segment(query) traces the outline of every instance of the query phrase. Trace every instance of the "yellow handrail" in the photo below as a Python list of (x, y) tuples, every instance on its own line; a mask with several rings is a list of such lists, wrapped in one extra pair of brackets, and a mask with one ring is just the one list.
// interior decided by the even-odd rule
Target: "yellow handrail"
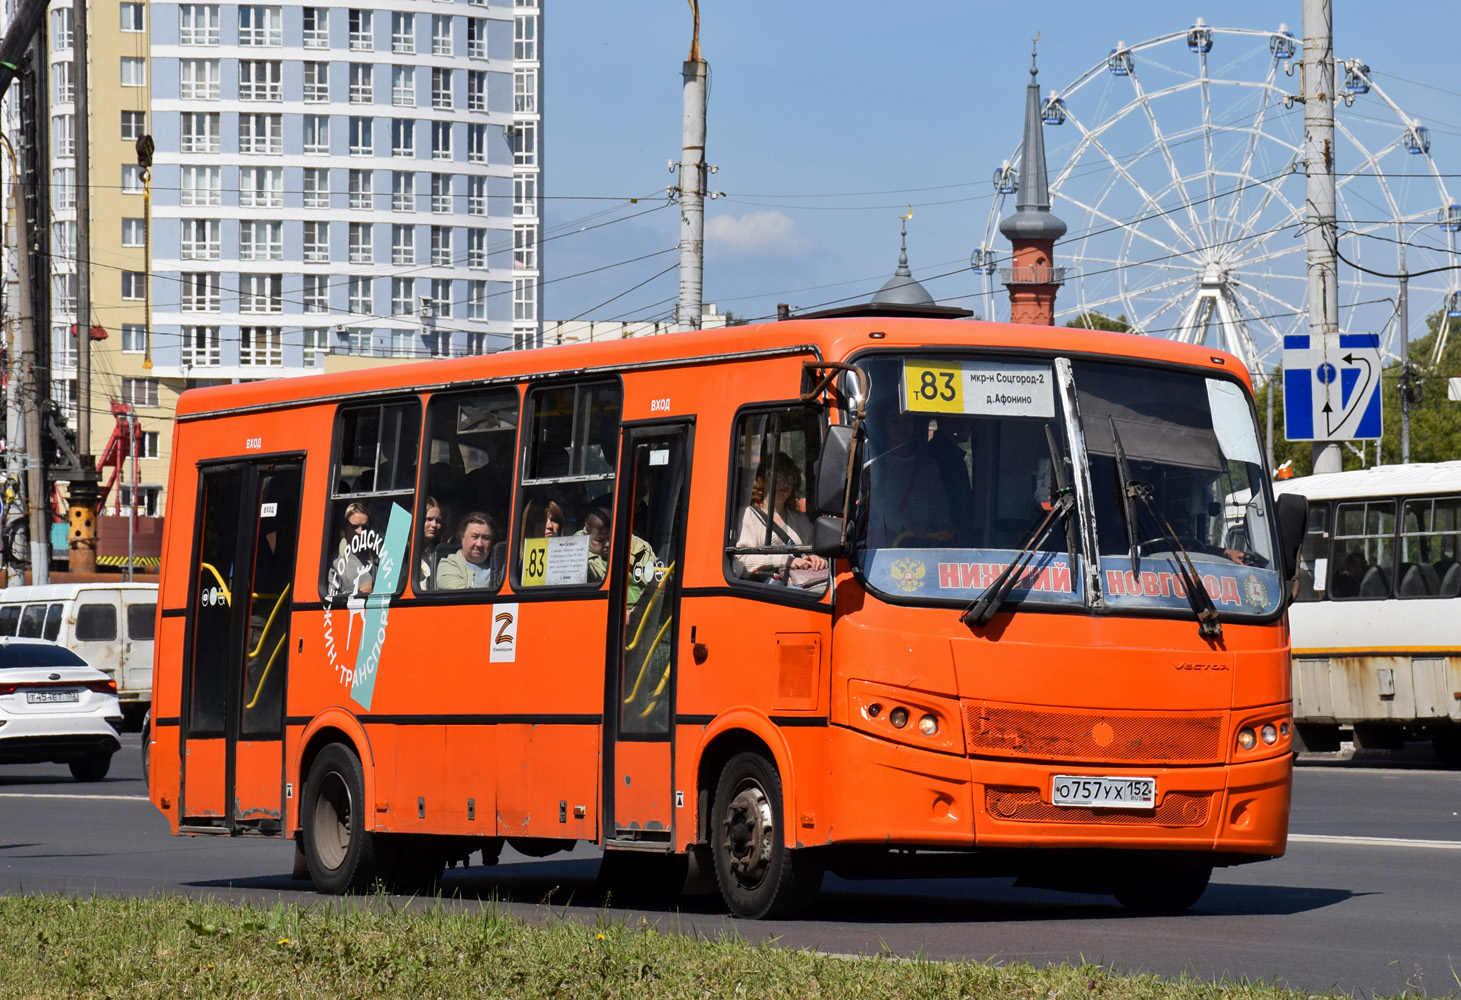
[(265, 623), (256, 647), (247, 654), (250, 659), (257, 656), (264, 644), (270, 628), (283, 604), (292, 584), (286, 584), (284, 590), (278, 595), (273, 608)]
[[(664, 576), (655, 582), (654, 589), (650, 595), (650, 603), (660, 598), (665, 584), (669, 581), (675, 571), (676, 563), (671, 563), (666, 568)], [(649, 615), (645, 614), (641, 618), (634, 637), (626, 647), (626, 651), (630, 651), (636, 648)]]
[[(673, 620), (673, 616), (668, 616), (656, 635), (654, 642), (646, 653), (643, 659), (633, 688), (625, 698), (624, 703), (629, 704), (637, 695), (650, 664), (650, 655), (663, 639)], [(658, 694), (658, 689), (653, 693)]]
[(260, 678), (252, 699), (245, 706), (247, 710), (253, 709), (260, 698), (264, 684), (280, 651), (287, 641), (287, 636), (281, 636), (266, 664), (264, 671)]

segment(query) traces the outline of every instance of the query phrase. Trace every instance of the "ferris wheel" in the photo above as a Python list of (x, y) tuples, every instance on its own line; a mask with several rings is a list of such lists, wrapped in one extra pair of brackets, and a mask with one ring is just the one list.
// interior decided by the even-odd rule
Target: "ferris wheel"
[[(1131, 45), (1119, 41), (1108, 55), (1042, 102), (1053, 211), (1069, 228), (1054, 252), (1067, 277), (1057, 300), (1057, 324), (1093, 313), (1125, 321), (1134, 332), (1223, 348), (1240, 357), (1257, 379), (1266, 379), (1280, 360), (1285, 335), (1308, 332), (1303, 148), (1304, 118), (1298, 44), (1285, 25), (1271, 31), (1209, 27), (1200, 18), (1192, 28)], [(1432, 157), (1428, 128), (1406, 113), (1372, 80), (1370, 68), (1357, 59), (1336, 64), (1335, 158), (1338, 252), (1350, 264), (1339, 263), (1340, 332), (1379, 333), (1382, 350), (1392, 358), (1401, 350), (1397, 303), (1401, 260), (1409, 274), (1410, 330), (1424, 332), (1424, 317), (1440, 309), (1461, 317), (1461, 297), (1452, 272), (1420, 273), (1452, 263), (1461, 216)], [(997, 195), (972, 266), (982, 276), (985, 316), (1007, 309), (996, 274), (1009, 255), (997, 226), (1012, 210), (1020, 150), (993, 173)]]

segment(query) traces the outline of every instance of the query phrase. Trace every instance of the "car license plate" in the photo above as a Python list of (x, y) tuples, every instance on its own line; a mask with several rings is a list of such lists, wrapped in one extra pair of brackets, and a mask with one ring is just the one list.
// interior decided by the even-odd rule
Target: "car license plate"
[(1155, 809), (1155, 779), (1150, 777), (1112, 777), (1069, 775), (1054, 775), (1052, 787), (1052, 801), (1054, 805), (1093, 808)]
[(79, 691), (75, 689), (64, 689), (62, 690), (35, 690), (27, 691), (26, 695), (28, 704), (74, 703), (79, 701)]

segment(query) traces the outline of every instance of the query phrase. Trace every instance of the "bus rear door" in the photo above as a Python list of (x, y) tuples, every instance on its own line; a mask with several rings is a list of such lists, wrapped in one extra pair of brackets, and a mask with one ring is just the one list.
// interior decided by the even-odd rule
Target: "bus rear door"
[(280, 832), (283, 806), (283, 742), (291, 596), (297, 540), (302, 463), (295, 459), (210, 466), (201, 470), (193, 583), (189, 599), (181, 746), (184, 792), (181, 803), (181, 827), (191, 832), (274, 834)]
[(626, 428), (625, 437), (615, 529), (610, 596), (610, 652), (605, 718), (604, 815), (605, 840), (623, 846), (668, 850), (672, 847), (674, 811), (672, 725), (675, 701), (677, 617), (689, 481), (691, 427), (682, 425)]

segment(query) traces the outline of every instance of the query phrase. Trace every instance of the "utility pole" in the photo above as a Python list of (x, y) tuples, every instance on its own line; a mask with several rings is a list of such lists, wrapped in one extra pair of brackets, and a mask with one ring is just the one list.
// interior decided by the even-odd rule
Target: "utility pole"
[(19, 315), (22, 388), (21, 395), (25, 403), (26, 502), (29, 512), (30, 561), (32, 572), (31, 582), (36, 585), (49, 583), (49, 519), (47, 515), (41, 425), (41, 416), (35, 312), (31, 268), (34, 249), (29, 233), (25, 206), (21, 204), (16, 212), (17, 267), (19, 289), (17, 308)]
[[(1304, 46), (1303, 71), (1303, 95), (1305, 111), (1305, 142), (1306, 252), (1310, 343), (1338, 353), (1338, 294), (1336, 244), (1335, 144), (1334, 139), (1335, 64), (1332, 43), (1332, 0), (1302, 0)], [(1312, 447), (1313, 473), (1339, 472), (1342, 468), (1341, 445), (1337, 442), (1315, 442)]]
[(1410, 408), (1413, 392), (1413, 385), (1408, 352), (1409, 329), (1408, 320), (1408, 271), (1405, 252), (1405, 245), (1402, 241), (1398, 244), (1399, 262), (1398, 272), (1399, 287), (1397, 300), (1400, 344), (1401, 372), (1399, 382), (1399, 394), (1401, 421), (1401, 464), (1410, 463)]
[(683, 63), (683, 90), (682, 157), (678, 167), (678, 197), (681, 209), (681, 230), (679, 271), (680, 291), (677, 313), (677, 331), (700, 330), (703, 289), (703, 250), (704, 202), (708, 185), (705, 155), (708, 65), (701, 57), (699, 39), (700, 20), (697, 0), (689, 0), (694, 16), (694, 33), (688, 60)]
[(76, 164), (77, 258), (76, 346), (77, 350), (77, 426), (79, 469), (72, 473), (68, 491), (69, 507), (69, 566), (72, 571), (93, 572), (96, 567), (96, 507), (99, 491), (94, 457), (91, 453), (91, 392), (90, 349), (91, 315), (89, 177), (90, 155), (89, 130), (88, 27), (87, 0), (73, 0)]

